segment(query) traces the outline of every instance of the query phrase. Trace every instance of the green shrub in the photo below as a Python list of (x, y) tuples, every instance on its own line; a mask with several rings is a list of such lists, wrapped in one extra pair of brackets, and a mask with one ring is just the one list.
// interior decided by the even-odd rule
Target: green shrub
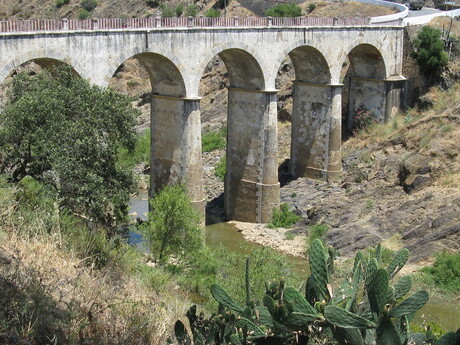
[(78, 18), (81, 20), (83, 20), (89, 18), (90, 14), (91, 13), (84, 9), (81, 9), (78, 14)]
[(223, 155), (215, 168), (214, 175), (217, 177), (222, 181), (224, 181), (226, 173), (226, 155)]
[(96, 8), (98, 4), (97, 0), (82, 0), (81, 3), (82, 8), (89, 12), (90, 12)]
[(220, 17), (220, 13), (217, 9), (213, 8), (211, 8), (205, 12), (204, 15), (207, 17)]
[(56, 7), (62, 7), (62, 6), (67, 4), (71, 1), (69, 0), (56, 0)]
[(196, 4), (190, 4), (186, 9), (186, 16), (196, 17), (198, 13), (198, 8)]
[(202, 151), (205, 152), (210, 152), (214, 150), (220, 149), (224, 149), (226, 146), (226, 135), (227, 129), (228, 128), (224, 127), (217, 131), (205, 131), (202, 136)]
[(300, 281), (291, 271), (291, 267), (286, 260), (286, 256), (268, 247), (255, 248), (240, 248), (249, 255), (243, 255), (239, 253), (230, 252), (226, 248), (222, 247), (214, 249), (207, 247), (204, 250), (196, 252), (189, 266), (184, 268), (184, 274), (179, 275), (180, 283), (185, 289), (193, 292), (200, 300), (200, 304), (204, 304), (208, 310), (214, 310), (217, 306), (210, 293), (209, 288), (214, 282), (225, 286), (227, 290), (239, 303), (244, 304), (245, 296), (245, 291), (240, 287), (244, 286), (244, 270), (246, 257), (250, 257), (250, 292), (252, 296), (260, 296), (266, 291), (263, 282), (270, 281), (282, 276), (290, 283), (297, 286)]
[(164, 18), (170, 18), (175, 16), (175, 12), (174, 8), (171, 7), (165, 4), (161, 4), (160, 6), (161, 16)]
[(441, 34), (440, 30), (429, 26), (424, 26), (417, 36), (413, 43), (416, 49), (413, 55), (417, 62), (422, 72), (426, 74), (430, 74), (438, 72), (448, 64), (448, 56), (444, 49), (444, 43), (441, 39)]
[(178, 18), (179, 17), (183, 14), (184, 10), (184, 6), (183, 4), (179, 4), (175, 7), (174, 12), (175, 10), (175, 14)]
[(269, 8), (266, 12), (267, 17), (268, 16), (275, 17), (298, 17), (302, 15), (302, 12), (301, 7), (295, 4), (279, 4)]
[(309, 3), (308, 9), (308, 13), (310, 13), (314, 11), (316, 9), (317, 5), (315, 3), (311, 3), (310, 5)]
[(293, 226), (301, 217), (291, 211), (289, 211), (289, 207), (287, 203), (283, 203), (280, 205), (280, 209), (275, 208), (273, 211), (273, 214), (271, 222), (267, 224), (267, 228), (279, 228), (277, 227), (289, 228)]
[(143, 225), (141, 229), (144, 239), (156, 261), (162, 263), (167, 263), (168, 259), (172, 256), (178, 261), (183, 258), (187, 259), (191, 256), (193, 252), (199, 250), (203, 245), (203, 240), (201, 230), (201, 216), (193, 206), (184, 186), (180, 185), (167, 185), (151, 199), (150, 203), (152, 211), (148, 213), (148, 219)]
[(433, 284), (447, 291), (454, 292), (460, 291), (460, 251), (457, 251), (457, 253), (450, 253), (445, 251), (436, 255), (436, 260), (433, 266), (425, 267), (420, 270), (428, 282)]

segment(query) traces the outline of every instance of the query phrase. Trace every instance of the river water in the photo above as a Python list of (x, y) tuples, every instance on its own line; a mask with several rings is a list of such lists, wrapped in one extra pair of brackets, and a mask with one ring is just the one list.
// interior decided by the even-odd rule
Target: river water
[[(219, 222), (213, 217), (211, 224), (206, 226), (206, 244), (211, 247), (215, 248), (222, 245), (227, 249), (232, 252), (244, 254), (248, 254), (260, 245), (252, 242), (246, 241), (243, 236), (234, 225), (223, 222)], [(445, 302), (439, 303), (430, 302), (421, 309), (416, 315), (414, 320), (415, 324), (422, 324), (423, 321), (433, 321), (441, 325), (447, 331), (454, 331), (460, 327), (460, 297), (450, 303)], [(141, 190), (136, 196), (131, 198), (130, 207), (130, 214), (133, 219), (140, 218), (145, 220), (147, 218), (148, 206), (148, 196), (146, 191)], [(287, 256), (287, 260), (291, 263), (293, 272), (307, 278), (309, 274), (308, 262), (302, 258)], [(147, 250), (142, 244), (142, 238), (138, 234), (131, 232), (129, 239), (130, 243), (134, 244), (141, 250)]]

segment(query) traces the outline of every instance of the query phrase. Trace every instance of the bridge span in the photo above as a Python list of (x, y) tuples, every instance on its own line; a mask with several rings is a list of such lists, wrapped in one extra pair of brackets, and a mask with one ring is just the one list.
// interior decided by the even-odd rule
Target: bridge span
[(351, 129), (353, 114), (362, 109), (371, 110), (377, 120), (386, 122), (401, 105), (405, 79), (402, 75), (403, 27), (400, 22), (373, 24), (366, 18), (146, 18), (142, 19), (107, 19), (80, 21), (65, 20), (0, 22), (0, 83), (20, 65), (31, 60), (45, 67), (67, 62), (81, 77), (104, 87), (123, 62), (135, 56), (146, 69), (151, 81), (151, 141), (151, 196), (165, 184), (181, 181), (186, 183), (194, 203), (204, 212), (205, 201), (201, 157), (201, 135), (199, 83), (205, 69), (214, 56), (219, 55), (225, 64), (229, 74), (228, 109), (227, 171), (225, 181), (225, 213), (228, 218), (251, 222), (267, 222), (280, 199), (279, 194), (277, 147), (277, 93), (275, 82), (279, 67), (288, 55), (295, 69), (290, 168), (291, 175), (328, 179), (341, 174), (341, 158), (343, 67), (348, 62), (348, 117), (344, 123)]

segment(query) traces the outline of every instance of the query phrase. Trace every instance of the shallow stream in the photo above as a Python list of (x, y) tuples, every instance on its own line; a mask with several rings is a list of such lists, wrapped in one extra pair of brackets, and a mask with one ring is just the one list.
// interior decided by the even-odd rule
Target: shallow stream
[[(214, 223), (206, 226), (206, 244), (211, 247), (215, 248), (221, 245), (232, 252), (244, 254), (250, 253), (253, 249), (262, 246), (245, 240), (243, 236), (234, 225), (224, 222), (219, 222), (213, 217), (209, 223)], [(424, 306), (420, 311), (416, 313), (415, 324), (422, 324), (423, 321), (433, 321), (439, 324), (448, 331), (454, 331), (460, 327), (460, 297), (450, 303), (444, 302), (439, 303), (431, 302)], [(148, 211), (148, 196), (146, 191), (140, 191), (137, 196), (131, 198), (130, 209), (130, 214), (134, 219), (138, 218), (145, 219)], [(291, 263), (294, 272), (307, 278), (309, 274), (308, 262), (303, 258), (287, 256), (287, 260)], [(141, 238), (138, 234), (130, 233), (130, 241), (135, 244), (142, 250)]]

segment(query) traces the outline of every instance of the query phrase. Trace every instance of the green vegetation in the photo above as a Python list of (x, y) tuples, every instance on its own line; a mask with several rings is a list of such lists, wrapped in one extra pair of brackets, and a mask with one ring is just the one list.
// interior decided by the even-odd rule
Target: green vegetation
[(147, 129), (136, 137), (136, 141), (134, 150), (129, 150), (125, 148), (120, 149), (118, 154), (117, 163), (121, 166), (127, 169), (132, 170), (138, 164), (143, 163), (149, 166), (150, 160), (150, 129)]
[(205, 246), (204, 250), (196, 252), (188, 263), (179, 267), (175, 267), (175, 271), (178, 277), (181, 286), (185, 289), (194, 293), (200, 303), (205, 305), (207, 310), (211, 311), (218, 306), (210, 294), (209, 287), (215, 283), (225, 285), (227, 289), (238, 303), (244, 303), (245, 299), (245, 292), (241, 288), (244, 284), (244, 277), (240, 274), (244, 267), (246, 258), (249, 257), (251, 262), (250, 272), (251, 276), (250, 285), (250, 292), (254, 295), (261, 295), (265, 290), (261, 281), (270, 281), (278, 277), (282, 276), (293, 285), (298, 285), (301, 281), (293, 275), (290, 266), (287, 262), (285, 256), (270, 248), (264, 247), (254, 249), (240, 248), (245, 252), (251, 254), (243, 255), (231, 252), (222, 247), (214, 249)]
[(422, 72), (429, 75), (436, 73), (446, 66), (448, 62), (448, 55), (444, 50), (444, 44), (441, 38), (441, 34), (440, 30), (429, 26), (424, 26), (414, 41), (414, 45), (416, 49), (413, 55), (417, 62)]
[(54, 190), (56, 194), (56, 201), (61, 208), (108, 227), (113, 228), (125, 220), (129, 195), (133, 188), (133, 173), (117, 164), (117, 156), (120, 149), (133, 150), (135, 141), (134, 122), (137, 112), (132, 108), (129, 99), (109, 89), (105, 90), (75, 76), (70, 67), (63, 66), (55, 69), (51, 72), (45, 71), (34, 78), (22, 73), (15, 77), (9, 86), (7, 106), (0, 115), (0, 151), (3, 152), (0, 167), (0, 172), (7, 173), (12, 180), (17, 182), (28, 176), (40, 181)]
[(217, 9), (213, 8), (208, 9), (204, 14), (207, 17), (220, 17), (220, 13)]
[(317, 5), (314, 3), (312, 3), (308, 5), (308, 13), (310, 13), (314, 11), (316, 9)]
[(181, 3), (177, 5), (174, 10), (175, 11), (175, 15), (178, 17), (179, 17), (183, 14), (184, 10), (184, 5)]
[(224, 181), (226, 173), (226, 155), (224, 154), (219, 161), (216, 167), (214, 172), (215, 176), (219, 178), (222, 181)]
[(164, 3), (163, 2), (160, 6), (161, 16), (164, 18), (168, 18), (175, 17), (175, 9), (171, 6), (168, 5)]
[(450, 292), (456, 292), (460, 291), (460, 252), (455, 253), (441, 252), (435, 256), (437, 261), (431, 266), (422, 268), (421, 271), (423, 280), (429, 284)]
[(308, 255), (311, 244), (317, 239), (321, 240), (324, 246), (324, 237), (328, 230), (329, 230), (329, 226), (326, 224), (315, 224), (308, 227), (308, 236), (306, 240), (306, 254)]
[(164, 275), (161, 270), (148, 267), (143, 261), (143, 255), (117, 236), (108, 239), (104, 227), (89, 223), (84, 219), (59, 208), (55, 198), (56, 191), (48, 185), (29, 177), (24, 178), (17, 186), (7, 182), (6, 175), (0, 178), (0, 232), (2, 240), (0, 247), (1, 254), (15, 253), (8, 264), (0, 264), (0, 343), (5, 344), (27, 343), (48, 344), (53, 337), (57, 344), (166, 344), (166, 335), (160, 330), (167, 327), (168, 320), (178, 317), (184, 310), (180, 300), (186, 298), (183, 292), (171, 289), (171, 283), (162, 287), (158, 283), (153, 287), (146, 277)]
[(142, 225), (142, 233), (156, 262), (165, 263), (172, 255), (177, 260), (190, 257), (194, 252), (199, 250), (203, 245), (203, 241), (201, 229), (201, 216), (192, 205), (185, 189), (182, 185), (167, 185), (152, 199), (150, 203), (152, 210), (148, 215), (148, 221)]
[(196, 4), (191, 4), (187, 6), (185, 14), (186, 14), (186, 16), (196, 17), (198, 14), (198, 8)]
[[(328, 252), (318, 238), (312, 243), (309, 261), (311, 274), (303, 286), (302, 291), (287, 285), (284, 280), (265, 284), (265, 294), (262, 299), (253, 295), (249, 285), (250, 279), (249, 260), (246, 261), (245, 284), (239, 288), (245, 295), (244, 302), (236, 300), (220, 284), (213, 284), (210, 289), (213, 297), (219, 304), (217, 312), (208, 319), (198, 318), (196, 306), (191, 307), (187, 313), (192, 332), (191, 336), (182, 321), (176, 321), (175, 328), (176, 340), (182, 345), (191, 343), (191, 339), (197, 344), (272, 344), (297, 344), (318, 343), (325, 344), (336, 343), (340, 345), (374, 343), (381, 345), (401, 345), (410, 343), (417, 339), (420, 344), (433, 335), (429, 332), (417, 334), (410, 333), (410, 322), (414, 313), (426, 304), (429, 297), (427, 291), (421, 290), (405, 298), (412, 286), (412, 279), (407, 276), (402, 278), (392, 286), (390, 282), (406, 263), (410, 253), (406, 248), (398, 252), (388, 266), (382, 267), (380, 245), (375, 250), (376, 255), (365, 258), (359, 251), (355, 257), (353, 268), (334, 293), (329, 282), (330, 268), (333, 264)], [(432, 342), (436, 345), (446, 344), (455, 345), (458, 337), (453, 331)]]
[(298, 17), (302, 15), (302, 12), (301, 7), (295, 4), (279, 4), (269, 8), (266, 12), (267, 17), (268, 16), (275, 17)]
[(290, 232), (286, 232), (285, 235), (285, 239), (290, 241), (294, 240), (295, 236), (294, 233)]
[(78, 18), (81, 20), (82, 20), (86, 19), (90, 17), (90, 12), (84, 9), (81, 9), (78, 14)]
[(58, 7), (58, 8), (63, 6), (64, 5), (69, 4), (70, 0), (56, 0), (56, 7)]
[(98, 4), (97, 0), (82, 0), (81, 3), (80, 2), (82, 8), (89, 12), (93, 11), (97, 6)]
[(267, 228), (280, 228), (278, 227), (288, 228), (292, 227), (301, 217), (289, 210), (289, 205), (286, 203), (282, 203), (279, 209), (277, 208), (273, 209), (273, 214), (271, 222), (267, 224)]
[(202, 136), (202, 151), (205, 152), (210, 152), (214, 150), (221, 149), (225, 149), (226, 145), (226, 141), (227, 129), (226, 127), (222, 127), (222, 128), (216, 131), (209, 131), (209, 129), (204, 132)]

